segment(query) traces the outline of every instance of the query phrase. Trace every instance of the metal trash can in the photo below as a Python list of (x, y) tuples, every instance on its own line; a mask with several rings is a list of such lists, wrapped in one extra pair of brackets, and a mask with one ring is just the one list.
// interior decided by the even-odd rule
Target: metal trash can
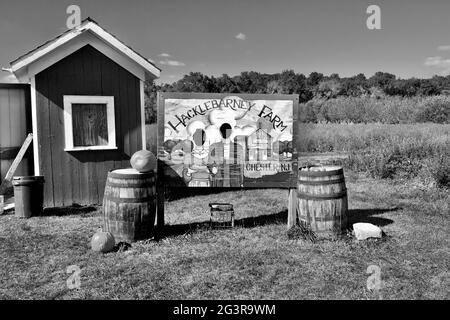
[(42, 214), (43, 208), (43, 186), (45, 181), (43, 176), (18, 176), (13, 178), (12, 184), (14, 188), (15, 216), (21, 218), (29, 218), (33, 216), (38, 216)]

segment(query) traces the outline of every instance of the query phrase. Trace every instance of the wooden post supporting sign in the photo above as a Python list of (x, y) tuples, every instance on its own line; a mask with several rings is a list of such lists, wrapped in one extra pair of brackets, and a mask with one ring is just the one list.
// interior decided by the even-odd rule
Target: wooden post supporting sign
[(292, 188), (289, 189), (288, 211), (288, 225), (287, 223), (288, 229), (289, 229), (293, 227), (297, 224), (298, 220), (297, 213), (297, 196), (296, 189)]

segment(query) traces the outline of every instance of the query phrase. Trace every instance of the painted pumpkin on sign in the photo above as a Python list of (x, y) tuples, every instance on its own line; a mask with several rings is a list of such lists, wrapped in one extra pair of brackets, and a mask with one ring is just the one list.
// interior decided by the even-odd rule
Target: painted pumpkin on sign
[(157, 165), (157, 160), (153, 153), (147, 150), (140, 150), (133, 154), (130, 160), (131, 166), (136, 170), (142, 173), (146, 172), (150, 172), (151, 170), (155, 170)]
[(110, 251), (114, 248), (115, 244), (115, 240), (113, 235), (109, 232), (97, 231), (93, 236), (91, 240), (91, 247), (93, 251), (105, 253)]

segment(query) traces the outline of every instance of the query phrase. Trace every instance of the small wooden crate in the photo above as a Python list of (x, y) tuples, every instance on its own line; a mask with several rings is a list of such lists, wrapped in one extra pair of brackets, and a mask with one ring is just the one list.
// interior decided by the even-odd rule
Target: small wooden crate
[(217, 228), (234, 228), (234, 209), (232, 204), (226, 203), (209, 203), (210, 210), (211, 214), (210, 221), (210, 226)]

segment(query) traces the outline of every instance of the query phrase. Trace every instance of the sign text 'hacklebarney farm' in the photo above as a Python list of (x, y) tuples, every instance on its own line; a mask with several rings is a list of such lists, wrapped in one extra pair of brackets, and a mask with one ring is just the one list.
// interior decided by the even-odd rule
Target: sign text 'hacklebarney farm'
[(159, 159), (163, 161), (165, 181), (168, 185), (181, 185), (195, 187), (287, 187), (292, 183), (293, 173), (293, 124), (294, 100), (277, 100), (275, 96), (268, 99), (246, 100), (238, 96), (229, 96), (221, 98), (202, 99), (196, 98), (170, 98), (170, 94), (163, 99), (164, 135), (158, 150)]

